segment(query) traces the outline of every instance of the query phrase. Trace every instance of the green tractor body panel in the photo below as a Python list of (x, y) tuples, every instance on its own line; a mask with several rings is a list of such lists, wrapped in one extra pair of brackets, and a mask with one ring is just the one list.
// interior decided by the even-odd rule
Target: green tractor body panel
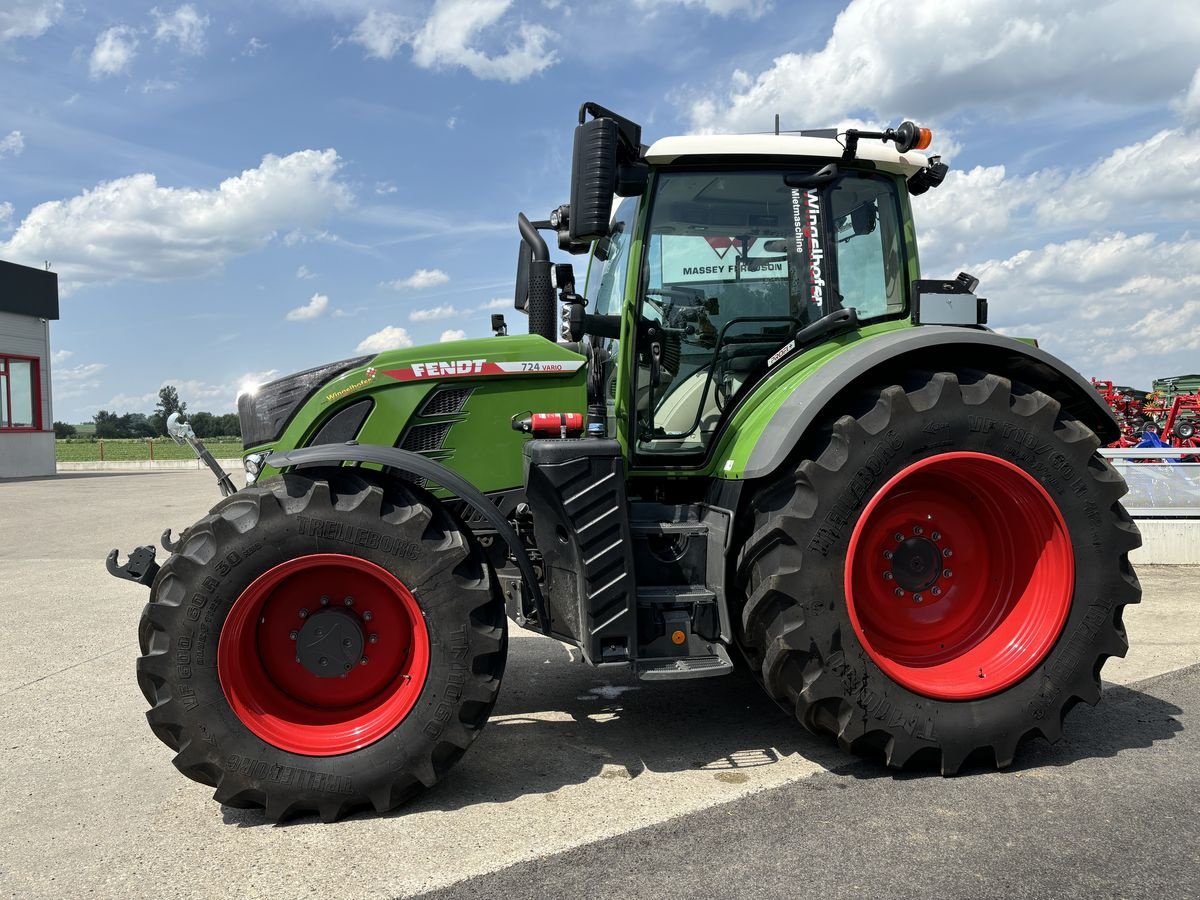
[[(586, 370), (583, 357), (542, 337), (526, 334), (445, 343), (383, 352), (321, 385), (296, 409), (281, 437), (272, 443), (246, 448), (246, 453), (279, 452), (310, 446), (333, 417), (364, 400), (371, 401), (370, 411), (352, 438), (362, 445), (402, 446), (442, 463), (485, 492), (518, 488), (522, 482), (522, 446), (528, 438), (511, 427), (512, 419), (533, 412), (582, 412), (586, 406), (585, 389)], [(267, 464), (260, 477), (266, 478), (279, 472)]]

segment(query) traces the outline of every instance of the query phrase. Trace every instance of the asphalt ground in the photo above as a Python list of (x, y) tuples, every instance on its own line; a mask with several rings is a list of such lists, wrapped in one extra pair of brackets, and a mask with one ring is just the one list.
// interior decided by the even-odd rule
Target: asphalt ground
[(220, 807), (208, 789), (179, 775), (143, 720), (145, 702), (134, 680), (137, 622), (147, 591), (107, 576), (102, 560), (109, 549), (153, 542), (168, 524), (178, 531), (205, 512), (218, 496), (210, 474), (185, 471), (119, 474), (91, 473), (0, 484), (0, 892), (18, 897), (387, 897), (410, 896), (478, 897), (1003, 896), (1200, 896), (1196, 811), (1200, 757), (1189, 723), (1200, 705), (1200, 598), (1200, 570), (1164, 567), (1139, 569), (1147, 599), (1125, 615), (1133, 650), (1105, 668), (1105, 701), (1069, 717), (1065, 742), (1029, 744), (1008, 772), (973, 771), (957, 778), (891, 773), (847, 755), (798, 728), (741, 677), (659, 684), (596, 676), (559, 643), (513, 629), (504, 687), (490, 727), (441, 785), (393, 815), (359, 815), (329, 827), (309, 818), (269, 827), (257, 813)]

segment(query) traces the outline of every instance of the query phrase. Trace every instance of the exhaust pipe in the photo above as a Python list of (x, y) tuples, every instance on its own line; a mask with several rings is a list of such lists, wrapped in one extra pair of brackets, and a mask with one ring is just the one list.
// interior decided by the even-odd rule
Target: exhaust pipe
[(522, 240), (532, 256), (529, 267), (527, 309), (529, 320), (529, 333), (540, 335), (552, 343), (557, 341), (557, 303), (551, 276), (551, 266), (547, 244), (534, 225), (523, 213), (518, 213), (518, 226)]

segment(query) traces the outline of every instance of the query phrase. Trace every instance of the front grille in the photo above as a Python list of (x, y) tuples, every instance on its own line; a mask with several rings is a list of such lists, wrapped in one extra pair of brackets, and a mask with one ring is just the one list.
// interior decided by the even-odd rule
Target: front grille
[(459, 414), (475, 388), (442, 388), (431, 393), (417, 413), (421, 417), (452, 415)]
[(344, 408), (326, 420), (318, 432), (309, 442), (309, 446), (344, 443), (352, 440), (357, 437), (358, 433), (373, 407), (374, 403), (372, 399), (364, 398)]
[(419, 453), (431, 453), (442, 449), (450, 429), (454, 423), (446, 422), (411, 425), (403, 433), (399, 446), (403, 449)]

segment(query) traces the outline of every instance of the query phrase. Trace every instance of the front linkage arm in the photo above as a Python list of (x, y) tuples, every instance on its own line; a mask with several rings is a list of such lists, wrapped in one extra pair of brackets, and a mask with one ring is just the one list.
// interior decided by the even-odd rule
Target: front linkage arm
[[(147, 586), (151, 585), (160, 567), (155, 561), (156, 551), (154, 546), (147, 545), (135, 548), (124, 565), (118, 565), (119, 552), (116, 548), (110, 552), (106, 560), (107, 571), (113, 576)], [(223, 498), (238, 492), (232, 480), (196, 435), (190, 425), (181, 420), (179, 413), (173, 413), (168, 418), (167, 427), (169, 435), (176, 443), (189, 445), (199, 459), (207, 465), (216, 476)], [(162, 535), (162, 542), (165, 549), (173, 553), (180, 543), (170, 541), (170, 528)]]

